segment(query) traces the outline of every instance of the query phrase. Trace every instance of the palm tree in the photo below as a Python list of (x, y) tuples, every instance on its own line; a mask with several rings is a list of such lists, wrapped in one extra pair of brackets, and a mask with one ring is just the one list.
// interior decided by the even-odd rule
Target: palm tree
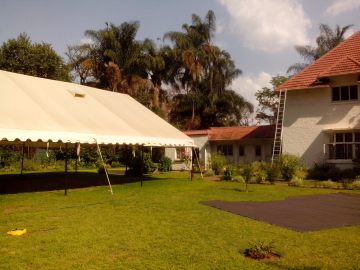
[[(231, 122), (220, 116), (218, 117), (219, 123), (215, 120), (217, 116), (217, 112), (223, 112), (224, 114), (231, 115), (230, 110), (225, 110), (218, 106), (220, 100), (228, 98), (226, 106), (230, 106), (230, 97), (227, 88), (235, 78), (241, 74), (241, 70), (237, 69), (231, 58), (230, 54), (214, 45), (212, 41), (215, 33), (215, 14), (210, 10), (206, 15), (204, 19), (195, 14), (192, 15), (192, 25), (184, 24), (182, 27), (183, 32), (169, 32), (165, 34), (164, 38), (170, 40), (174, 45), (172, 49), (172, 54), (174, 59), (168, 83), (180, 92), (173, 100), (173, 109), (170, 115), (170, 119), (179, 124), (181, 123), (185, 128), (205, 128), (209, 125), (226, 125)], [(190, 120), (182, 121), (184, 117), (190, 117)], [(186, 98), (178, 96), (186, 94)]]
[(337, 25), (334, 31), (328, 25), (324, 24), (320, 24), (319, 29), (321, 34), (317, 37), (316, 42), (317, 46), (315, 47), (309, 45), (303, 46), (298, 46), (300, 45), (295, 46), (295, 49), (299, 54), (306, 62), (304, 63), (297, 63), (289, 67), (287, 71), (288, 74), (293, 74), (297, 73), (335, 47), (343, 41), (344, 41), (346, 32), (353, 26), (349, 25), (342, 27)]
[(140, 88), (146, 86), (146, 82), (147, 74), (144, 55), (144, 46), (142, 42), (135, 39), (139, 26), (138, 22), (125, 22), (118, 26), (108, 22), (105, 28), (97, 31), (93, 30), (88, 30), (84, 33), (93, 41), (90, 57), (93, 63), (93, 75), (98, 81), (98, 86), (102, 88), (109, 89), (113, 91), (118, 91), (135, 95)]
[(152, 85), (152, 108), (154, 112), (159, 112), (160, 108), (160, 96), (162, 92), (161, 86), (163, 80), (166, 75), (166, 63), (164, 57), (165, 51), (162, 49), (158, 49), (153, 41), (149, 39), (145, 39), (143, 43), (145, 56), (144, 57), (144, 62), (147, 69), (147, 73), (150, 78)]
[(192, 25), (184, 24), (182, 25), (183, 32), (169, 32), (164, 35), (164, 39), (168, 39), (174, 43), (175, 43), (173, 56), (177, 59), (173, 62), (176, 66), (173, 72), (172, 76), (178, 79), (171, 82), (178, 88), (178, 81), (181, 87), (192, 97), (192, 112), (191, 121), (195, 123), (196, 105), (197, 103), (195, 99), (199, 90), (199, 83), (204, 77), (204, 69), (206, 52), (204, 50), (204, 44), (210, 44), (215, 32), (215, 16), (213, 11), (209, 10), (203, 21), (198, 15), (194, 14), (192, 16)]

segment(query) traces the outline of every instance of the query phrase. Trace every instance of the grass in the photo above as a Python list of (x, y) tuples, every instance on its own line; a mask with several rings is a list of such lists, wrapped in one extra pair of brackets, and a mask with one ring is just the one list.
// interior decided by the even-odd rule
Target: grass
[[(107, 186), (94, 187), (70, 190), (66, 198), (61, 191), (56, 191), (0, 195), (0, 269), (191, 269), (313, 269), (359, 269), (360, 255), (360, 226), (347, 227), (308, 233), (300, 233), (225, 212), (199, 204), (203, 200), (249, 200), (258, 201), (283, 199), (289, 196), (317, 194), (335, 192), (328, 189), (296, 188), (276, 185), (250, 185), (250, 192), (245, 193), (243, 184), (230, 182), (190, 181), (187, 173), (169, 173), (155, 176), (141, 188), (139, 183), (132, 183), (121, 185), (114, 185), (114, 195), (110, 195)], [(281, 259), (274, 261), (255, 261), (245, 258), (242, 254), (250, 244), (258, 241), (274, 242), (276, 252), (281, 254)], [(20, 238), (6, 235), (7, 231), (16, 227), (27, 228), (28, 233)]]

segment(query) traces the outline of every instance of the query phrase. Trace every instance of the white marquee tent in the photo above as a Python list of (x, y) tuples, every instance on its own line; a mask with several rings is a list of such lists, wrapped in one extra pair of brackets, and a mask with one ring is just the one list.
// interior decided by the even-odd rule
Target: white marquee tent
[(101, 90), (77, 84), (64, 82), (28, 76), (4, 71), (0, 71), (0, 143), (16, 141), (46, 142), (81, 143), (116, 144), (174, 147), (194, 147), (194, 141), (128, 95)]
[[(106, 91), (77, 84), (57, 81), (13, 73), (0, 70), (0, 145), (13, 144), (41, 145), (54, 146), (63, 144), (67, 145), (96, 144), (101, 158), (101, 153), (99, 145), (108, 144), (172, 147), (194, 147), (194, 141), (128, 95)], [(108, 176), (106, 172), (111, 192), (112, 190)], [(67, 173), (67, 164), (64, 169)]]

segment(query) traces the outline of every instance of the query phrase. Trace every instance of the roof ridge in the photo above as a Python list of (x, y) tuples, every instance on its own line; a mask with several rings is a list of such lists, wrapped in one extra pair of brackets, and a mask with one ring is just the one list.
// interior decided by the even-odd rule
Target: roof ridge
[(352, 61), (359, 66), (360, 66), (360, 62), (350, 56), (347, 56), (347, 58), (348, 58)]
[(317, 78), (321, 78), (324, 74), (326, 74), (341, 63), (348, 59), (356, 64), (356, 65), (360, 66), (360, 63), (358, 62), (348, 55), (345, 56), (341, 58), (333, 64), (331, 65), (323, 71), (318, 74), (317, 77)]

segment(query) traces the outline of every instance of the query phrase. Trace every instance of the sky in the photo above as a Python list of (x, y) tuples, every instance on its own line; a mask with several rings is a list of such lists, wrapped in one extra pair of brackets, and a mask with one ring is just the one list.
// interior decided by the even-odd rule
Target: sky
[(342, 26), (353, 24), (349, 35), (360, 30), (360, 0), (100, 0), (0, 0), (0, 44), (24, 32), (28, 34), (32, 41), (50, 43), (55, 50), (66, 60), (65, 53), (67, 45), (75, 45), (88, 41), (84, 33), (88, 29), (97, 30), (104, 28), (107, 21), (118, 25), (126, 21), (140, 21), (140, 28), (136, 39), (151, 38), (161, 46), (164, 34), (169, 31), (180, 31), (183, 23), (191, 24), (191, 15), (195, 13), (203, 18), (209, 9), (215, 11), (217, 27), (214, 42), (220, 47), (230, 53), (237, 67), (242, 70), (242, 75), (233, 82), (232, 88), (254, 104), (256, 104), (254, 93), (263, 87), (268, 86), (272, 76), (285, 75), (289, 66), (302, 60), (294, 49), (295, 45), (315, 44), (316, 37), (319, 33), (319, 23), (326, 23), (333, 29), (338, 25)]

